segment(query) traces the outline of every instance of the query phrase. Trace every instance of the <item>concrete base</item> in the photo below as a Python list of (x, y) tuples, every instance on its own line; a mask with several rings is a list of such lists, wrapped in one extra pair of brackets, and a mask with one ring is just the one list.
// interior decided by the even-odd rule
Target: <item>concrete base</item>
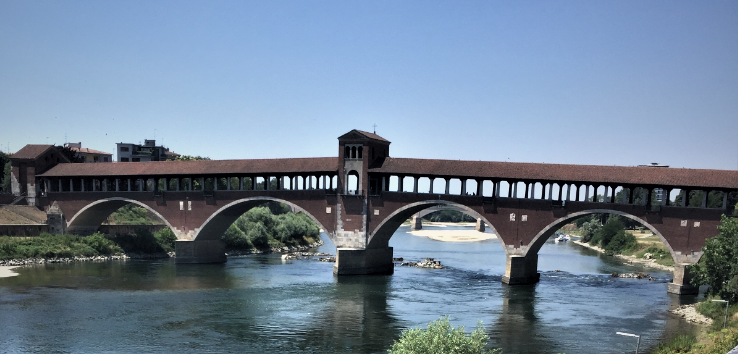
[(700, 288), (691, 285), (692, 275), (689, 271), (688, 264), (684, 263), (674, 265), (674, 278), (672, 282), (668, 284), (667, 292), (680, 295), (691, 295), (698, 294)]
[(393, 251), (391, 246), (386, 248), (370, 249), (356, 249), (338, 248), (336, 251), (336, 261), (333, 271), (335, 275), (358, 275), (381, 274), (388, 275), (394, 273), (394, 265), (392, 261)]
[(223, 242), (219, 240), (213, 241), (175, 241), (175, 252), (176, 254), (175, 263), (182, 264), (225, 263), (227, 259), (225, 253), (225, 246)]
[(507, 255), (506, 271), (502, 278), (502, 282), (511, 285), (536, 284), (540, 279), (540, 273), (537, 272), (537, 262), (538, 254), (525, 256), (511, 255)]
[(699, 287), (695, 287), (690, 285), (681, 285), (673, 283), (669, 283), (668, 285), (667, 292), (670, 293), (680, 295), (694, 295), (698, 294), (699, 290)]

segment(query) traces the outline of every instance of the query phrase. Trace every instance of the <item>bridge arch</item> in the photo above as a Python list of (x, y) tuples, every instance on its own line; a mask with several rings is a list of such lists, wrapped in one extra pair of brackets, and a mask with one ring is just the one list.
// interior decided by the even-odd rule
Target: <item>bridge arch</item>
[(587, 215), (596, 214), (614, 214), (622, 216), (638, 222), (646, 227), (656, 235), (666, 246), (675, 262), (678, 263), (679, 258), (668, 241), (657, 228), (645, 220), (631, 214), (625, 212), (609, 209), (592, 209), (572, 213), (556, 220), (541, 230), (530, 243), (525, 255), (533, 254), (537, 254), (545, 243), (556, 231), (576, 218)]
[(71, 233), (83, 235), (93, 234), (111, 214), (127, 204), (134, 204), (144, 208), (151, 212), (164, 222), (166, 226), (172, 230), (180, 240), (183, 236), (172, 226), (168, 220), (157, 211), (146, 204), (133, 199), (118, 197), (112, 197), (95, 201), (87, 205), (78, 211), (67, 223), (67, 231)]
[(192, 241), (219, 241), (228, 228), (242, 215), (251, 209), (262, 205), (270, 201), (277, 202), (289, 205), (294, 212), (300, 212), (305, 214), (319, 226), (323, 231), (327, 230), (321, 222), (313, 215), (298, 205), (287, 200), (264, 196), (256, 196), (258, 197), (244, 198), (228, 203), (216, 211), (203, 223), (201, 227), (196, 229)]
[[(499, 235), (493, 224), (476, 211), (462, 204), (443, 200), (428, 200), (413, 203), (403, 206), (392, 213), (382, 220), (372, 232), (367, 243), (367, 248), (383, 248), (388, 247), (389, 240), (402, 223), (413, 215), (426, 209), (438, 206), (447, 207), (447, 208), (460, 211), (485, 222), (493, 231), (498, 237)], [(497, 238), (503, 243), (502, 239)]]

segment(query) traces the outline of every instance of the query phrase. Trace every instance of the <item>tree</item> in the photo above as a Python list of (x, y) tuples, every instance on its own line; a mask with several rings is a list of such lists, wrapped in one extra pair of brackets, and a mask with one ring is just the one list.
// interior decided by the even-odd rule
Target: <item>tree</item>
[(9, 161), (4, 164), (3, 174), (3, 178), (0, 187), (1, 188), (3, 193), (10, 193), (11, 191), (11, 173), (12, 169), (11, 162)]
[(70, 162), (75, 163), (84, 163), (86, 159), (71, 148), (67, 146), (55, 146), (59, 153), (65, 156)]
[(399, 339), (394, 342), (389, 350), (389, 354), (456, 354), (499, 353), (500, 349), (485, 349), (489, 338), (482, 328), (480, 323), (476, 329), (467, 337), (463, 325), (455, 328), (450, 324), (447, 316), (428, 324), (426, 329), (417, 328), (404, 330)]
[(728, 300), (732, 303), (738, 302), (738, 262), (735, 261), (738, 256), (738, 218), (734, 218), (722, 216), (721, 223), (718, 227), (719, 232), (717, 236), (706, 240), (705, 246), (702, 248), (703, 254), (699, 263), (690, 267), (694, 275), (692, 282), (693, 286), (705, 285), (709, 285), (708, 293), (711, 295), (718, 295), (721, 299)]
[(206, 157), (187, 155), (181, 155), (169, 161), (187, 161), (206, 160), (212, 160), (208, 157)]

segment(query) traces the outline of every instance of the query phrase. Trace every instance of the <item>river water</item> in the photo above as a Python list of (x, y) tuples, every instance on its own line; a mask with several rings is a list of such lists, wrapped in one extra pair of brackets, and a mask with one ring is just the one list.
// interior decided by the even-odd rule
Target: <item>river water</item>
[[(497, 239), (471, 243), (448, 243), (411, 235), (406, 225), (397, 231), (390, 242), (396, 256), (415, 261), (429, 256), (441, 261), (447, 268), (438, 270), (396, 266), (394, 275), (333, 277), (332, 264), (308, 260), (282, 261), (280, 255), (256, 255), (230, 258), (222, 265), (177, 265), (171, 260), (133, 260), (17, 268), (19, 276), (0, 279), (0, 353), (98, 353), (102, 352), (183, 353), (383, 353), (405, 328), (422, 326), (447, 314), (453, 324), (472, 330), (479, 321), (490, 336), (490, 346), (502, 348), (504, 353), (622, 353), (635, 351), (636, 338), (615, 335), (616, 330), (642, 335), (641, 350), (682, 332), (695, 331), (694, 327), (667, 313), (668, 308), (695, 301), (695, 297), (678, 297), (665, 292), (672, 274), (623, 265), (611, 258), (573, 244), (548, 242), (539, 252), (540, 283), (529, 286), (510, 286), (500, 283), (505, 264), (504, 252)], [(610, 272), (648, 271), (657, 281), (610, 278)], [(319, 251), (336, 252), (328, 238)]]

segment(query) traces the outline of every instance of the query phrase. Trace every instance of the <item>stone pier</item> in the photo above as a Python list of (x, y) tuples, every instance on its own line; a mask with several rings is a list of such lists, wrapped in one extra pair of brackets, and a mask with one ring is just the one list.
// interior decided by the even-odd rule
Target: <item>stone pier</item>
[(385, 247), (387, 248), (362, 249), (336, 248), (336, 262), (334, 266), (334, 275), (346, 275), (393, 274), (394, 270), (394, 266), (392, 261), (393, 251), (393, 247)]
[(485, 225), (484, 221), (480, 218), (477, 218), (477, 220), (475, 230), (479, 232), (485, 232)]
[(225, 263), (227, 259), (225, 253), (225, 245), (221, 240), (199, 241), (181, 241), (177, 240), (175, 244), (175, 250), (176, 254), (175, 263), (188, 264), (217, 263)]
[(422, 228), (422, 218), (420, 217), (416, 214), (417, 215), (413, 215), (411, 225), (411, 230), (421, 230)]
[(673, 280), (670, 284), (669, 282), (667, 290), (670, 293), (682, 295), (691, 295), (698, 294), (699, 288), (691, 285), (691, 281), (693, 277), (688, 267), (691, 264), (685, 263), (681, 263), (679, 264), (675, 264), (673, 276), (674, 276)]
[(537, 272), (537, 268), (538, 254), (530, 254), (526, 256), (514, 255), (507, 255), (506, 268), (505, 274), (502, 278), (502, 282), (511, 285), (533, 284), (538, 282), (540, 278), (540, 273)]

